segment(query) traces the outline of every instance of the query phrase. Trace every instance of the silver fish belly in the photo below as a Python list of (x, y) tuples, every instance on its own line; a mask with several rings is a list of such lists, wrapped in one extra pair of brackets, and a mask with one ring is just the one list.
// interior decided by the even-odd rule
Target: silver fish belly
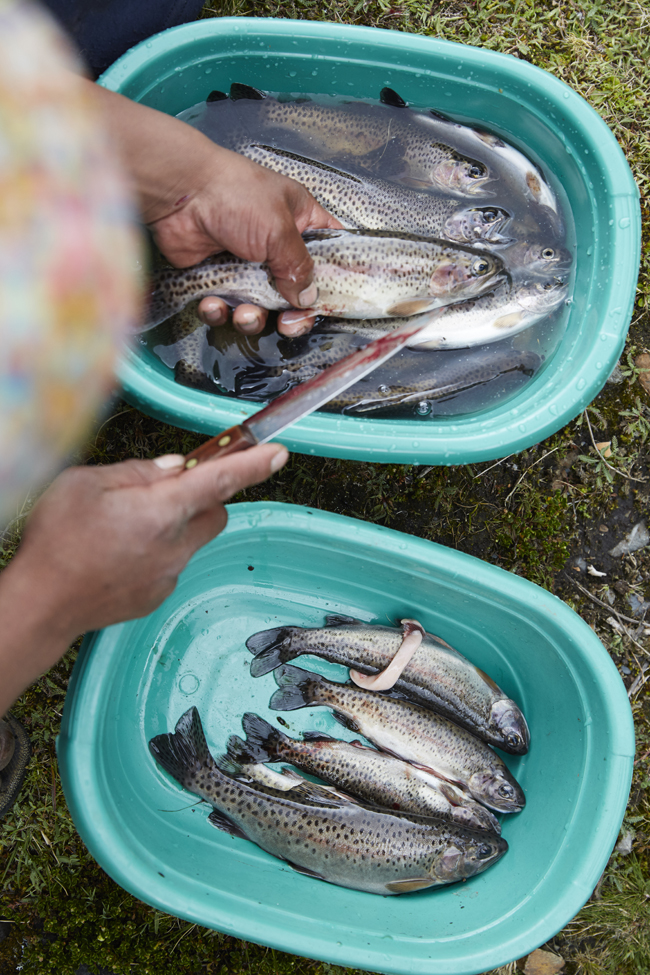
[(298, 801), (288, 798), (292, 793), (276, 795), (260, 786), (224, 774), (210, 755), (197, 711), (192, 707), (178, 722), (174, 733), (159, 735), (150, 741), (149, 747), (157, 762), (185, 788), (213, 805), (214, 810), (209, 818), (213, 825), (236, 836), (249, 839), (271, 854), (286, 861), (299, 872), (342, 886), (384, 895), (404, 893), (460, 880), (480, 872), (500, 858), (508, 847), (503, 839), (485, 832), (473, 831), (435, 820), (376, 810), (334, 796), (330, 799)]
[(328, 706), (344, 724), (361, 734), (382, 749), (404, 760), (421, 765), (466, 791), (475, 799), (497, 812), (518, 812), (526, 803), (522, 790), (504, 763), (484, 742), (447, 718), (412, 703), (329, 681), (317, 675), (286, 664), (274, 673), (280, 689), (273, 695), (269, 706), (275, 710), (290, 710), (311, 706)]
[[(530, 735), (523, 715), (515, 703), (482, 671), (438, 637), (427, 634), (395, 685), (395, 690), (421, 706), (432, 708), (453, 720), (484, 740), (515, 754), (525, 753), (529, 747)], [(398, 650), (401, 640), (401, 631), (396, 628), (362, 623), (346, 617), (329, 616), (323, 628), (280, 627), (255, 634), (247, 640), (247, 648), (256, 655), (251, 664), (251, 676), (260, 676), (303, 654), (314, 654), (336, 663), (354, 667), (363, 673), (375, 673), (384, 669)]]
[[(430, 817), (438, 816), (473, 829), (486, 829), (501, 834), (500, 824), (491, 812), (456, 787), (399, 759), (356, 742), (341, 741), (321, 733), (303, 733), (303, 740), (292, 739), (257, 715), (248, 712), (242, 719), (246, 742), (234, 735), (228, 740), (228, 754), (238, 765), (253, 762), (288, 762), (308, 774), (317, 776), (339, 789), (352, 794), (366, 803)], [(294, 780), (290, 779), (284, 784), (289, 789)]]

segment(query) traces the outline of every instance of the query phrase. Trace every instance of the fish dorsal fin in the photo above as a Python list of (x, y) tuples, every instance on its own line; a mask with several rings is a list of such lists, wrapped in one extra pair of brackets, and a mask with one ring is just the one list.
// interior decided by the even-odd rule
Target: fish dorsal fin
[(386, 890), (394, 894), (401, 894), (421, 890), (436, 884), (436, 881), (429, 878), (422, 877), (395, 881), (386, 884)]
[(234, 101), (243, 99), (262, 100), (266, 98), (266, 93), (254, 87), (239, 83), (232, 83), (230, 89), (230, 99)]
[(229, 97), (226, 93), (218, 90), (214, 90), (206, 97), (206, 102), (209, 103), (226, 100)]
[(260, 143), (251, 143), (251, 148), (255, 148), (276, 156), (292, 160), (299, 163), (312, 167), (346, 180), (359, 184), (363, 184), (363, 179), (345, 171), (306, 156), (290, 151)]
[(485, 681), (492, 690), (497, 692), (502, 693), (501, 689), (492, 678), (477, 666), (476, 670)]
[(247, 840), (249, 839), (245, 832), (239, 826), (218, 810), (214, 809), (212, 813), (208, 817), (208, 821), (217, 828), (233, 836)]
[(330, 614), (325, 617), (325, 627), (333, 627), (341, 625), (361, 625), (361, 621), (352, 617), (340, 614)]
[(303, 240), (307, 243), (314, 241), (334, 240), (350, 233), (348, 230), (330, 229), (317, 229), (303, 232), (301, 236)]
[(302, 739), (307, 742), (314, 742), (325, 741), (329, 742), (337, 740), (333, 737), (322, 732), (308, 731), (304, 731), (302, 734)]
[(295, 871), (304, 875), (312, 878), (324, 880), (326, 878), (322, 875), (306, 867), (297, 864), (291, 861), (287, 860), (285, 862)]
[(381, 89), (380, 98), (381, 103), (387, 105), (394, 107), (403, 108), (407, 107), (407, 103), (399, 94), (389, 87), (385, 87)]

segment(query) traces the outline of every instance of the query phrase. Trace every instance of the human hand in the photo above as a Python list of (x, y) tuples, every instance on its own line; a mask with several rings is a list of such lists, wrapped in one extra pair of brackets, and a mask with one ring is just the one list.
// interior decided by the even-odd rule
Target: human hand
[[(300, 233), (311, 228), (339, 228), (341, 224), (319, 205), (302, 185), (236, 154), (209, 144), (216, 150), (212, 173), (218, 172), (218, 180), (213, 177), (181, 207), (150, 225), (158, 247), (171, 263), (183, 267), (196, 263), (223, 248), (245, 259), (268, 264), (277, 290), (297, 309), (278, 315), (278, 330), (287, 337), (303, 334), (313, 326), (315, 315), (310, 309), (318, 294), (313, 281), (313, 263)], [(233, 324), (240, 332), (251, 335), (263, 331), (269, 311), (250, 304), (241, 304), (232, 313)], [(207, 325), (216, 326), (228, 321), (229, 308), (222, 299), (210, 295), (199, 304), (198, 315)]]
[(151, 613), (174, 589), (179, 574), (195, 551), (224, 529), (227, 518), (224, 502), (244, 487), (262, 481), (283, 466), (289, 454), (280, 444), (267, 444), (183, 470), (184, 457), (171, 455), (152, 461), (133, 460), (104, 467), (73, 467), (63, 472), (43, 495), (28, 519), (19, 550), (0, 577), (0, 611), (3, 621), (3, 639), (0, 649), (0, 716), (30, 682), (50, 667), (80, 633)]
[[(92, 86), (138, 194), (142, 218), (150, 227), (158, 247), (172, 265), (188, 267), (221, 250), (228, 250), (246, 260), (267, 263), (280, 293), (296, 310), (279, 315), (278, 330), (289, 337), (309, 331), (316, 315), (309, 308), (317, 298), (313, 280), (313, 263), (300, 234), (308, 229), (341, 228), (339, 221), (322, 208), (302, 185), (219, 146), (188, 124), (97, 86)], [(246, 303), (233, 310), (233, 323), (242, 332), (253, 335), (263, 329), (269, 312)], [(198, 313), (208, 325), (220, 325), (228, 319), (229, 308), (220, 298), (208, 297), (201, 302)]]

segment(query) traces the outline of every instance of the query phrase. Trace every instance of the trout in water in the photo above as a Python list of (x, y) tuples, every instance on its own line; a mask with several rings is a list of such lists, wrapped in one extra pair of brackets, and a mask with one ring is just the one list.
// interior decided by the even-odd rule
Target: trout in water
[(180, 718), (174, 733), (158, 735), (148, 745), (158, 764), (188, 790), (215, 807), (209, 818), (212, 824), (231, 835), (250, 840), (271, 854), (285, 861), (298, 872), (345, 887), (383, 895), (400, 894), (462, 880), (485, 870), (507, 851), (507, 843), (498, 836), (423, 817), (366, 807), (334, 794), (328, 797), (322, 789), (317, 798), (308, 792), (300, 798), (298, 790), (279, 791), (238, 775), (231, 765), (226, 775), (210, 754), (197, 709), (193, 707)]
[(384, 751), (421, 766), (467, 792), (475, 799), (497, 812), (513, 813), (523, 809), (525, 798), (522, 790), (502, 760), (481, 740), (446, 717), (407, 701), (333, 682), (320, 676), (289, 665), (283, 665), (274, 674), (279, 688), (271, 698), (270, 709), (283, 711), (313, 706), (328, 706), (345, 726), (361, 734)]
[[(345, 742), (319, 732), (304, 732), (302, 741), (291, 738), (256, 714), (248, 713), (241, 718), (247, 741), (233, 735), (228, 742), (228, 755), (235, 762), (248, 770), (250, 763), (288, 762), (308, 774), (316, 776), (369, 804), (431, 817), (440, 817), (474, 829), (485, 829), (501, 834), (500, 824), (491, 812), (451, 784), (392, 756), (356, 742)], [(293, 779), (284, 786), (290, 789)]]
[[(518, 706), (495, 683), (492, 679), (439, 637), (426, 633), (420, 645), (394, 685), (396, 692), (419, 705), (433, 709), (458, 723), (485, 741), (513, 754), (523, 754), (528, 750), (530, 735), (525, 719)], [(258, 632), (247, 640), (246, 646), (255, 655), (250, 668), (252, 677), (261, 676), (304, 654), (313, 654), (331, 662), (354, 668), (364, 674), (374, 674), (385, 669), (397, 652), (403, 639), (403, 630), (392, 627), (363, 623), (351, 617), (327, 616), (324, 628), (286, 626)]]
[(220, 144), (239, 152), (263, 136), (267, 143), (365, 174), (378, 174), (418, 189), (441, 191), (464, 198), (491, 197), (499, 181), (504, 183), (512, 193), (555, 214), (560, 211), (555, 195), (539, 168), (520, 151), (495, 134), (450, 120), (433, 110), (428, 112), (410, 110), (400, 96), (389, 88), (381, 89), (381, 105), (355, 101), (333, 104), (308, 99), (281, 100), (248, 85), (232, 84), (229, 98), (224, 92), (213, 92), (206, 103), (201, 103), (181, 113), (180, 117)]
[[(302, 234), (314, 263), (314, 280), (319, 294), (313, 309), (318, 313), (356, 319), (410, 316), (482, 294), (506, 276), (504, 265), (497, 256), (467, 247), (459, 247), (445, 241), (424, 239), (413, 235), (376, 231), (322, 230)], [(154, 274), (144, 329), (151, 328), (183, 309), (190, 301), (217, 294), (232, 305), (248, 302), (270, 309), (286, 309), (291, 307), (275, 288), (267, 265), (245, 261), (225, 252), (188, 269), (162, 269)]]

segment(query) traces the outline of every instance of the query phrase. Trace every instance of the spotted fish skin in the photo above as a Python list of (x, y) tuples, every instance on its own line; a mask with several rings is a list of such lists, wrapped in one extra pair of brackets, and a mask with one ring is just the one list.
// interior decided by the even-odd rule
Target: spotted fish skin
[(241, 718), (247, 741), (233, 735), (228, 742), (228, 754), (236, 763), (259, 762), (288, 762), (308, 774), (316, 776), (370, 804), (431, 817), (438, 816), (473, 829), (486, 829), (501, 835), (500, 823), (490, 812), (454, 786), (385, 753), (363, 746), (359, 742), (351, 743), (317, 733), (306, 733), (302, 741), (291, 738), (256, 714), (248, 713)]
[[(348, 318), (382, 318), (420, 313), (483, 293), (506, 276), (504, 265), (497, 256), (443, 241), (384, 231), (326, 230), (302, 234), (314, 263), (314, 280), (319, 296), (313, 308), (316, 312)], [(287, 309), (291, 305), (275, 290), (267, 265), (245, 261), (225, 252), (188, 269), (162, 269), (154, 274), (144, 329), (151, 328), (180, 311), (192, 301), (210, 295), (218, 295), (231, 304), (250, 302), (269, 309)]]
[[(379, 105), (356, 101), (333, 105), (307, 100), (282, 101), (261, 92), (262, 98), (230, 100), (189, 109), (179, 116), (219, 143), (240, 152), (247, 142), (260, 141), (261, 132), (269, 143), (365, 174), (378, 174), (420, 189), (444, 191), (465, 198), (490, 197), (501, 182), (508, 190), (553, 215), (559, 216), (559, 202), (540, 169), (524, 154), (495, 134), (450, 120), (433, 111), (419, 111), (388, 104)], [(223, 142), (223, 133), (233, 133)], [(222, 120), (225, 112), (228, 116), (227, 124)]]
[(501, 244), (510, 240), (501, 233), (510, 220), (511, 214), (500, 206), (461, 206), (456, 198), (430, 193), (424, 193), (371, 176), (360, 177), (287, 151), (257, 144), (251, 144), (242, 149), (242, 154), (263, 166), (295, 180), (307, 188), (319, 203), (349, 228), (397, 231), (444, 239), (477, 247)]
[(157, 762), (185, 788), (214, 806), (210, 821), (221, 829), (254, 842), (269, 853), (286, 861), (298, 871), (338, 885), (377, 894), (397, 894), (462, 880), (484, 870), (506, 853), (507, 845), (502, 838), (429, 819), (373, 809), (334, 796), (321, 802), (311, 798), (302, 802), (238, 779), (221, 771), (209, 752), (197, 710), (192, 707), (178, 722), (174, 733), (158, 735), (149, 742), (150, 750)]
[(484, 742), (443, 716), (412, 703), (329, 681), (319, 675), (285, 664), (276, 670), (274, 677), (280, 688), (273, 695), (269, 706), (274, 710), (290, 710), (312, 706), (328, 706), (346, 726), (360, 733), (378, 747), (404, 760), (421, 765), (466, 791), (476, 800), (496, 812), (517, 812), (526, 804), (523, 791), (503, 762)]
[[(519, 708), (487, 675), (439, 637), (427, 633), (395, 685), (395, 691), (421, 706), (431, 708), (458, 723), (484, 740), (514, 754), (522, 754), (528, 750), (530, 736), (526, 722)], [(256, 655), (251, 663), (251, 676), (258, 677), (303, 654), (313, 654), (335, 663), (354, 668), (365, 674), (374, 674), (386, 668), (399, 649), (403, 635), (401, 629), (364, 623), (347, 617), (328, 616), (324, 628), (308, 628), (288, 626), (258, 632), (247, 640), (247, 648)]]

